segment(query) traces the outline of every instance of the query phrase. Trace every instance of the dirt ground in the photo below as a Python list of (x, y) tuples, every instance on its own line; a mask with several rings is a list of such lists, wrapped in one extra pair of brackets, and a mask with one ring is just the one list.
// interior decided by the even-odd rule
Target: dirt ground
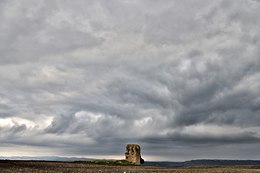
[(101, 165), (85, 164), (65, 162), (52, 162), (30, 161), (0, 161), (0, 173), (260, 173), (260, 167), (252, 167), (248, 166), (242, 167), (230, 167), (200, 168), (164, 168), (145, 166), (109, 166)]

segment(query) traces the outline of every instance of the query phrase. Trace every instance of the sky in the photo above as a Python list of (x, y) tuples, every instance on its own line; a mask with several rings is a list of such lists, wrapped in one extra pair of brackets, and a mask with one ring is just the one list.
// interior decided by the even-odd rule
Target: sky
[(124, 158), (125, 146), (129, 143), (140, 144), (143, 160), (185, 160), (206, 158), (227, 159), (260, 159), (260, 1), (256, 0), (127, 0), (36, 0), (0, 0), (0, 156), (51, 156), (109, 158)]

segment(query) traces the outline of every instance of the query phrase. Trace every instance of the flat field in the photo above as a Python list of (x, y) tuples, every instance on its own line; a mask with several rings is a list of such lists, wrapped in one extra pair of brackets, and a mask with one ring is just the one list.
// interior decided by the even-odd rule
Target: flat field
[(229, 166), (221, 167), (193, 167), (171, 168), (165, 168), (146, 166), (111, 166), (105, 165), (87, 164), (83, 163), (63, 162), (56, 162), (34, 161), (12, 161), (2, 160), (0, 163), (0, 173), (149, 173), (207, 173), (260, 173), (260, 166), (241, 166), (237, 167), (235, 166), (227, 167)]

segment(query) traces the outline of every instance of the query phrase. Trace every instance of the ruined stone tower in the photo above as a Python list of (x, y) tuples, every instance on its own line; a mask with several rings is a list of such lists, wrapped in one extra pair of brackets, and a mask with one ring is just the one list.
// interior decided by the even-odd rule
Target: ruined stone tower
[(128, 161), (137, 165), (139, 165), (143, 163), (144, 162), (142, 158), (141, 157), (141, 149), (139, 145), (135, 144), (128, 144), (126, 147), (125, 157), (127, 161)]

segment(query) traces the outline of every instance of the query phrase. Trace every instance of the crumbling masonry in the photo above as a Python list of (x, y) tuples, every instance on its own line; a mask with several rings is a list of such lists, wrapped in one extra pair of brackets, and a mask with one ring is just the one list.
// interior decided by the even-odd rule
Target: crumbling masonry
[(126, 146), (125, 159), (128, 161), (137, 165), (139, 165), (143, 163), (144, 163), (144, 161), (141, 157), (141, 149), (139, 145), (135, 144), (129, 144)]

